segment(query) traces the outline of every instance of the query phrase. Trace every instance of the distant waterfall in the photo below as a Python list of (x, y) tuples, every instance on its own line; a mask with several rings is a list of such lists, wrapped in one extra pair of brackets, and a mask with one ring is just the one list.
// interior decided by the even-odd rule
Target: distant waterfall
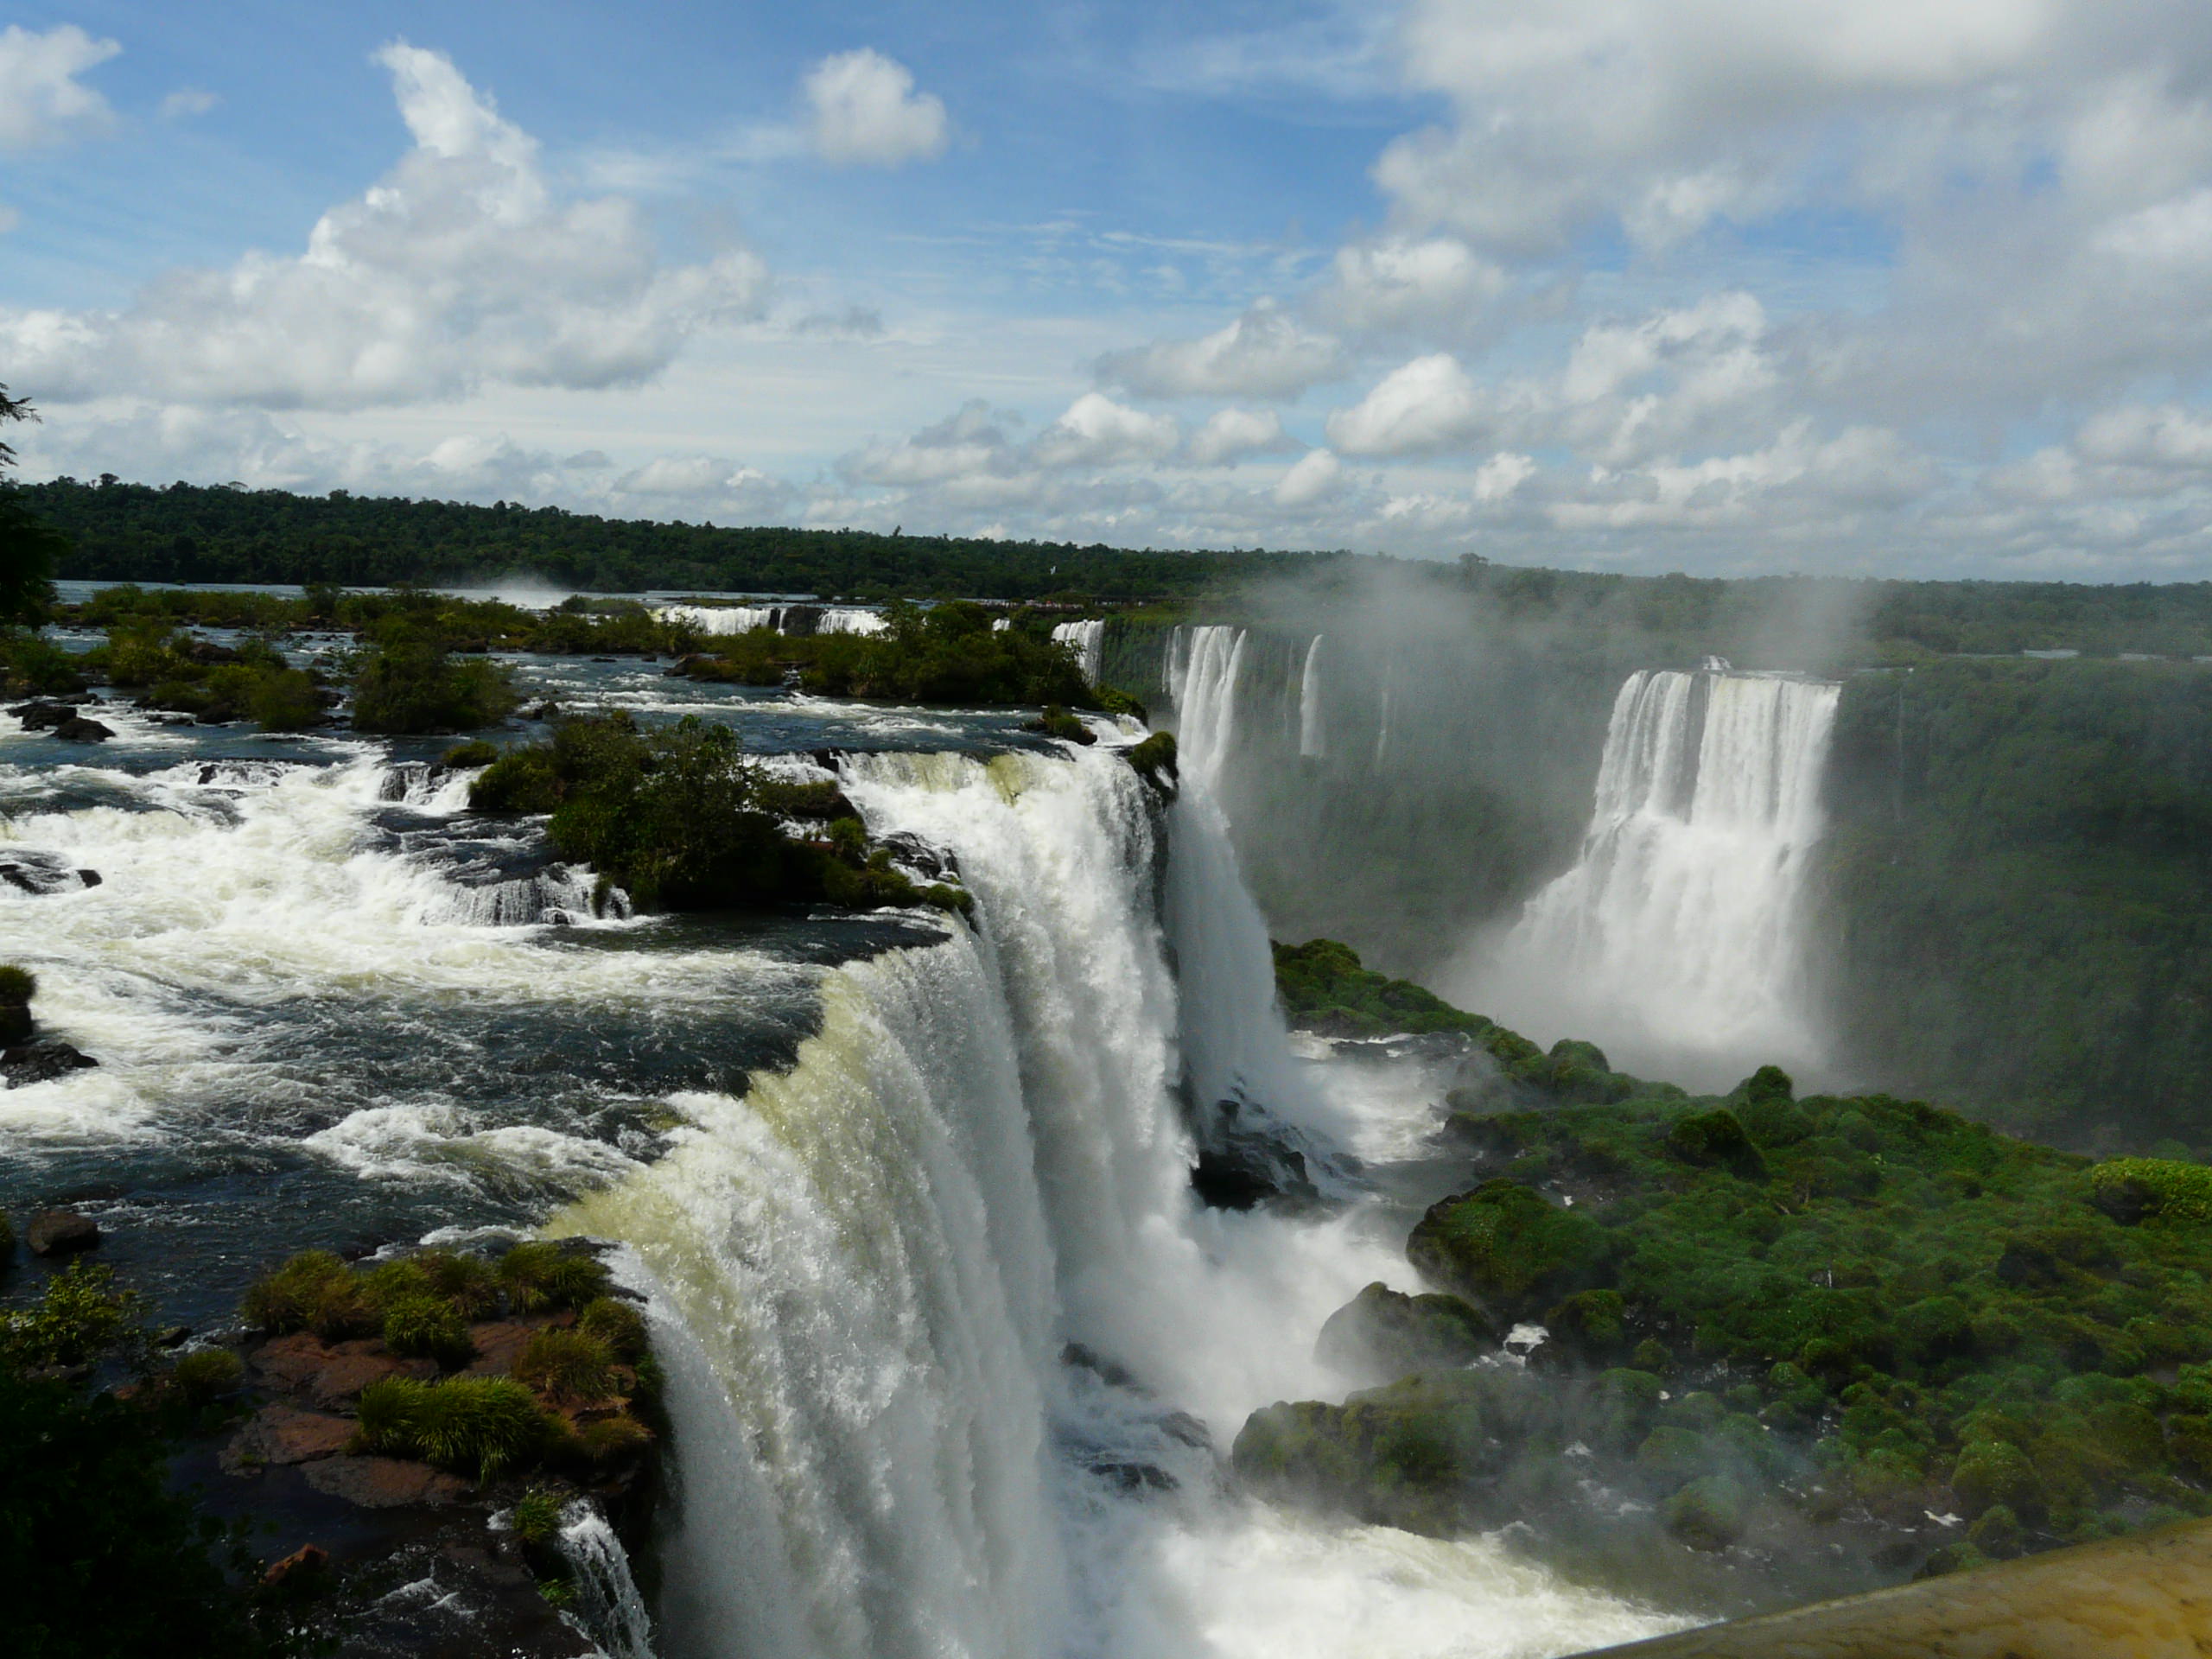
[(1074, 649), (1086, 679), (1095, 683), (1098, 679), (1102, 668), (1104, 621), (1099, 618), (1059, 623), (1053, 626), (1051, 637), (1055, 642), (1069, 645)]
[(1500, 1014), (1553, 1035), (1583, 1035), (1635, 1054), (1706, 1058), (1713, 1083), (1762, 1060), (1814, 1062), (1819, 1048), (1802, 1002), (1803, 892), (1808, 851), (1822, 831), (1820, 789), (1840, 688), (1834, 684), (1713, 671), (1636, 673), (1622, 686), (1612, 711), (1596, 791), (1595, 810), (1577, 864), (1529, 901), (1478, 991)]
[(709, 636), (728, 636), (764, 629), (794, 636), (838, 633), (873, 634), (887, 631), (888, 625), (880, 613), (868, 609), (792, 604), (772, 606), (665, 606), (654, 613), (663, 621), (682, 624)]
[(1316, 635), (1309, 645), (1300, 675), (1299, 753), (1303, 757), (1322, 758), (1325, 755), (1319, 672), (1323, 635)]
[(1179, 771), (1211, 791), (1230, 753), (1236, 733), (1238, 679), (1243, 668), (1247, 644), (1246, 631), (1228, 626), (1210, 625), (1177, 627), (1169, 639), (1166, 678), (1176, 713)]

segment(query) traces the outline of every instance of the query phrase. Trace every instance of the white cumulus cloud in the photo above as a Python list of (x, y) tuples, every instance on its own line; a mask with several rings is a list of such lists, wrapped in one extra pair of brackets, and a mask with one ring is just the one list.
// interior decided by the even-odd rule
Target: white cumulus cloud
[(768, 280), (759, 258), (741, 250), (690, 265), (664, 265), (638, 207), (621, 197), (565, 200), (546, 179), (533, 138), (503, 118), (444, 55), (397, 41), (379, 53), (415, 146), (368, 192), (324, 213), (299, 255), (248, 254), (227, 270), (170, 271), (118, 312), (0, 311), (0, 350), (20, 378), (55, 402), (122, 391), (191, 402), (342, 408), (453, 397), (490, 384), (594, 388), (643, 382), (661, 371), (695, 330), (760, 311)]
[(12, 23), (0, 33), (0, 149), (24, 149), (105, 132), (113, 124), (113, 112), (105, 98), (78, 79), (83, 73), (117, 55), (122, 48), (114, 40), (96, 39), (74, 24), (62, 24), (41, 33)]
[(1337, 340), (1307, 329), (1274, 303), (1262, 299), (1221, 329), (1197, 340), (1157, 341), (1144, 347), (1108, 353), (1096, 365), (1100, 378), (1141, 396), (1160, 397), (1197, 396), (1286, 397), (1344, 372), (1345, 359)]
[(1222, 466), (1251, 454), (1275, 452), (1295, 447), (1274, 410), (1251, 410), (1231, 407), (1217, 410), (1189, 440), (1185, 450), (1190, 461), (1199, 467)]
[(1358, 404), (1331, 413), (1325, 426), (1331, 444), (1343, 453), (1361, 455), (1396, 455), (1454, 446), (1471, 439), (1479, 429), (1481, 413), (1475, 384), (1456, 358), (1446, 353), (1414, 359), (1384, 377)]
[(861, 48), (823, 58), (806, 75), (803, 89), (811, 113), (810, 137), (817, 153), (833, 164), (895, 167), (942, 155), (950, 142), (950, 124), (944, 102), (933, 94), (917, 92), (913, 75), (906, 67), (871, 48)]
[(1105, 466), (1157, 461), (1173, 451), (1181, 440), (1180, 425), (1171, 416), (1144, 412), (1116, 403), (1098, 392), (1088, 392), (1077, 398), (1064, 413), (1039, 435), (1032, 449), (1037, 462), (1044, 467)]

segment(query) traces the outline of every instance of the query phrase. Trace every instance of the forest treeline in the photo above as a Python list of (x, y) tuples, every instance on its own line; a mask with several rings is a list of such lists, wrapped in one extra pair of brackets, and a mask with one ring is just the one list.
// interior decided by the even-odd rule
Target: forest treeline
[(693, 589), (860, 599), (952, 596), (1019, 601), (1058, 597), (1111, 601), (1198, 595), (1249, 576), (1304, 570), (1325, 556), (1250, 552), (1161, 553), (1051, 543), (607, 518), (556, 508), (356, 496), (340, 491), (322, 496), (178, 483), (166, 487), (60, 480), (22, 488), (24, 503), (74, 543), (58, 573), (66, 578), (162, 582), (398, 584), (458, 583), (528, 575), (575, 591), (606, 593)]
[[(20, 502), (72, 542), (57, 573), (70, 579), (194, 582), (462, 583), (525, 575), (583, 593), (698, 589), (884, 601), (902, 596), (1112, 601), (1230, 600), (1246, 583), (1272, 578), (1351, 579), (1378, 560), (1339, 554), (1249, 550), (1154, 551), (1067, 543), (618, 519), (544, 507), (177, 485), (63, 480), (21, 487)], [(2052, 582), (1910, 582), (1786, 576), (1748, 579), (1641, 576), (1494, 565), (1471, 556), (1453, 565), (1400, 563), (1435, 582), (1475, 591), (1502, 616), (1540, 623), (1624, 625), (1711, 649), (1801, 632), (1897, 659), (2070, 649), (2089, 655), (2212, 656), (2212, 582), (2112, 585)]]

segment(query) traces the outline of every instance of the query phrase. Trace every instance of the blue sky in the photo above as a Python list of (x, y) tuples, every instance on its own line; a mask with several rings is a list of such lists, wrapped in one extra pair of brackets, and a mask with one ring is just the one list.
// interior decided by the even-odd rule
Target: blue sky
[(0, 6), (0, 378), (41, 404), (24, 470), (544, 501), (611, 513), (1202, 545), (1321, 546), (1634, 569), (1845, 571), (2171, 579), (2212, 576), (2212, 416), (2202, 401), (2212, 327), (2212, 18), (2178, 0), (1806, 0), (1783, 9), (1755, 0), (1413, 0), (1394, 7), (1083, 6)]

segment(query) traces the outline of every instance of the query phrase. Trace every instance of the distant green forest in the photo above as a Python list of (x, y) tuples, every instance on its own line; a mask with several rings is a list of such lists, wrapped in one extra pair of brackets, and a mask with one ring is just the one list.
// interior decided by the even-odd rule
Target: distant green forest
[(1882, 1086), (1968, 1105), (2018, 1132), (2089, 1148), (2141, 1147), (2162, 1135), (2212, 1151), (2212, 675), (2193, 665), (1951, 661), (1906, 674), (1861, 675), (1848, 683), (1839, 711), (1829, 778), (1832, 829), (1824, 844), (1820, 955), (1844, 1054)]
[(1331, 556), (1260, 552), (1142, 552), (1099, 546), (766, 527), (748, 528), (611, 519), (563, 510), (332, 494), (319, 496), (178, 484), (164, 487), (61, 480), (22, 487), (21, 499), (75, 544), (57, 573), (66, 579), (229, 583), (323, 582), (357, 586), (456, 582), (527, 574), (582, 592), (702, 589), (863, 599), (953, 596), (1020, 601), (1057, 597), (1118, 601), (1200, 595), (1254, 575), (1294, 574)]
[(1779, 576), (1750, 579), (1638, 576), (1492, 565), (1473, 556), (1450, 565), (1326, 552), (1135, 550), (1106, 546), (833, 531), (611, 519), (554, 508), (178, 485), (61, 480), (22, 486), (17, 499), (74, 543), (58, 572), (66, 578), (191, 582), (454, 583), (528, 575), (582, 593), (696, 588), (884, 601), (901, 597), (1216, 603), (1229, 610), (1249, 584), (1275, 578), (1350, 584), (1390, 563), (1478, 601), (1503, 621), (1635, 630), (1694, 649), (1732, 650), (1804, 632), (1854, 656), (1908, 661), (1938, 656), (2074, 648), (2087, 655), (2212, 656), (2212, 582), (2113, 585), (2050, 582), (1912, 582)]

